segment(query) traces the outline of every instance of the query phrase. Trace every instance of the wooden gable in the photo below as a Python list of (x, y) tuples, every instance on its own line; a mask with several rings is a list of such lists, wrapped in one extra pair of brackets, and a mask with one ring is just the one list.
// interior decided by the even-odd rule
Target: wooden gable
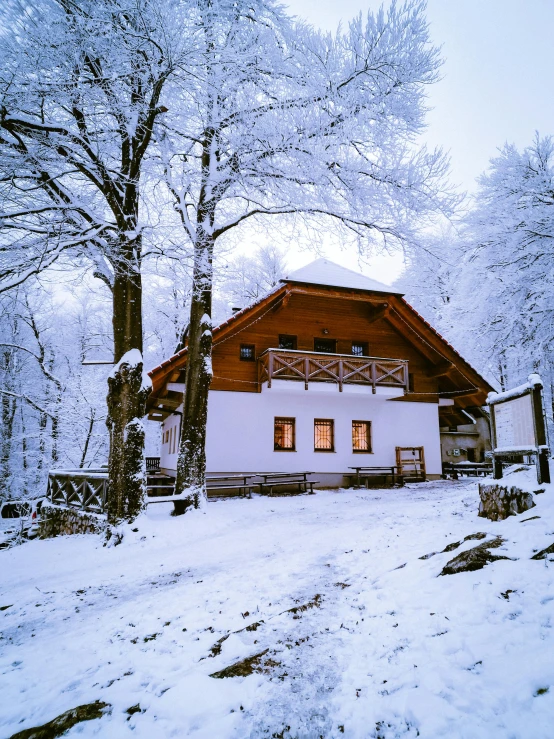
[[(357, 289), (339, 288), (288, 282), (251, 307), (240, 312), (214, 330), (212, 390), (243, 392), (260, 392), (258, 362), (241, 360), (241, 347), (252, 347), (254, 359), (270, 348), (279, 348), (279, 335), (295, 336), (297, 350), (313, 352), (315, 338), (335, 339), (337, 354), (351, 354), (353, 341), (367, 345), (368, 356), (408, 360), (411, 392), (396, 399), (403, 401), (438, 402), (439, 397), (452, 397), (456, 406), (465, 408), (484, 404), (491, 387), (399, 294), (386, 294)], [(165, 416), (180, 396), (174, 383), (184, 383), (186, 348), (150, 372), (154, 388), (149, 404), (150, 409), (162, 404)]]

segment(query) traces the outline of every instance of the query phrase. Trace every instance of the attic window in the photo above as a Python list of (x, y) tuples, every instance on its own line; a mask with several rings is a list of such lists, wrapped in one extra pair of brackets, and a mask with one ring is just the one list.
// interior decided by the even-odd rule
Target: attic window
[(293, 335), (279, 335), (279, 348), (286, 350), (297, 350), (297, 337)]
[(352, 344), (352, 349), (351, 353), (355, 356), (368, 356), (369, 352), (368, 344), (367, 342), (353, 341)]
[(255, 361), (255, 345), (247, 344), (240, 344), (240, 361)]
[(321, 338), (317, 337), (314, 340), (314, 351), (324, 353), (336, 353), (336, 339)]

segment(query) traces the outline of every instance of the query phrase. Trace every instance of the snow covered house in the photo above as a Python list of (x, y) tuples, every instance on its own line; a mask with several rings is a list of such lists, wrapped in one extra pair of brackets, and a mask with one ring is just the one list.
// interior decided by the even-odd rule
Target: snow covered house
[[(402, 463), (403, 455), (421, 460), (429, 479), (441, 475), (441, 430), (468, 423), (468, 413), (478, 416), (491, 386), (398, 293), (383, 284), (322, 258), (286, 276), (272, 292), (240, 311), (213, 330), (213, 378), (210, 390), (207, 433), (207, 471), (212, 475), (315, 471), (321, 486), (340, 486), (353, 467), (391, 467)], [(161, 470), (175, 475), (187, 352), (186, 347), (149, 372), (154, 386), (148, 404), (149, 419), (162, 423)]]

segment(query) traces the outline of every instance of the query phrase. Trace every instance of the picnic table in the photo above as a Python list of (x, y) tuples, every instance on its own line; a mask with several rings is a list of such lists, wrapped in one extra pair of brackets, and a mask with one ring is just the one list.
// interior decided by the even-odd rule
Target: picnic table
[(464, 463), (457, 464), (449, 463), (443, 463), (443, 474), (445, 475), (450, 474), (453, 479), (458, 479), (458, 475), (463, 476), (464, 474), (468, 476), (487, 476), (492, 474), (493, 469), (492, 465), (485, 463)]
[[(392, 484), (398, 482), (403, 485), (403, 477), (398, 472), (398, 467), (394, 466), (371, 467), (359, 466), (352, 466), (348, 468), (355, 470), (355, 480), (356, 478), (355, 487), (360, 487), (361, 479), (365, 479), (366, 487), (369, 487), (369, 477), (384, 477), (386, 482), (386, 477), (391, 477)], [(352, 473), (349, 477), (354, 477)]]
[[(309, 494), (313, 494), (313, 485), (318, 483), (318, 480), (308, 480), (308, 476), (314, 474), (311, 472), (300, 472), (296, 473), (271, 473), (261, 474), (257, 475), (263, 480), (257, 483), (260, 494), (264, 494), (264, 490), (272, 497), (274, 488), (294, 487), (298, 488), (298, 492), (308, 492), (309, 487)], [(292, 494), (292, 491), (281, 490), (285, 494)]]
[[(236, 474), (238, 475), (218, 476), (214, 476), (206, 477), (206, 489), (208, 498), (219, 497), (229, 497), (236, 494), (241, 495), (245, 497), (250, 495), (251, 489), (256, 484), (249, 481), (260, 476), (256, 474), (244, 475)], [(147, 503), (176, 502), (180, 500), (185, 500), (187, 496), (176, 496), (171, 494), (147, 498)], [(163, 486), (174, 490), (174, 485)]]

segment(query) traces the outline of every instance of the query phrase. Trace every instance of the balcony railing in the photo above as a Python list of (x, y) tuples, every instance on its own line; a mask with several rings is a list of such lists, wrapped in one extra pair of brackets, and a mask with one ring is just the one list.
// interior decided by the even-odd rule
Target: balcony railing
[(341, 392), (345, 384), (350, 384), (371, 386), (373, 394), (379, 386), (399, 388), (408, 391), (408, 360), (356, 356), (341, 354), (332, 354), (294, 350), (268, 349), (259, 356), (258, 360), (260, 384), (266, 382), (270, 388), (273, 380), (294, 380), (304, 382), (306, 391), (310, 382), (325, 382), (337, 384)]

